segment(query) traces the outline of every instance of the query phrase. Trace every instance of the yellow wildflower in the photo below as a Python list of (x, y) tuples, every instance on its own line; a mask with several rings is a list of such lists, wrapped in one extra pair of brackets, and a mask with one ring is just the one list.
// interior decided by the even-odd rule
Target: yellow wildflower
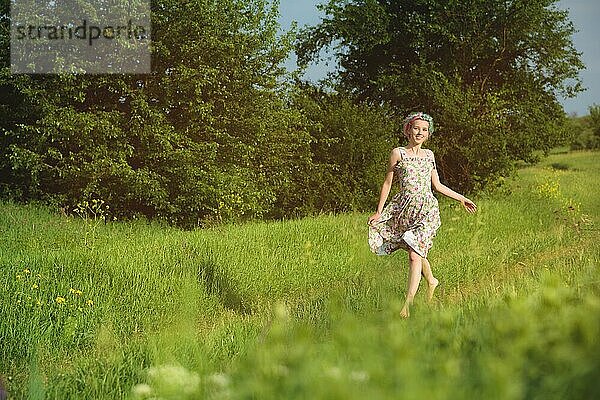
[(42, 304), (43, 303), (39, 300), (37, 300), (36, 304), (37, 306), (41, 306)]
[(16, 275), (16, 279), (19, 280), (23, 279), (22, 278), (22, 276), (20, 275)]
[(40, 287), (36, 284), (33, 284), (32, 287), (32, 289), (37, 289)]
[(90, 299), (88, 299), (86, 303), (88, 306), (93, 306), (94, 304), (94, 302)]
[(22, 271), (26, 274), (30, 274), (32, 272), (28, 269), (25, 269)]
[(66, 299), (60, 296), (59, 295), (56, 299), (56, 301), (58, 304), (62, 304), (66, 302)]

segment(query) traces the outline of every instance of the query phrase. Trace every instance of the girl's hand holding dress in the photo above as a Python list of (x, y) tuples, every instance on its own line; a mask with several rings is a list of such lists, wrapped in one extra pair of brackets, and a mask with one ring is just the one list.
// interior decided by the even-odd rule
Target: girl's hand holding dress
[(381, 213), (377, 212), (370, 216), (368, 220), (368, 225), (371, 225), (375, 220), (375, 222), (380, 219)]

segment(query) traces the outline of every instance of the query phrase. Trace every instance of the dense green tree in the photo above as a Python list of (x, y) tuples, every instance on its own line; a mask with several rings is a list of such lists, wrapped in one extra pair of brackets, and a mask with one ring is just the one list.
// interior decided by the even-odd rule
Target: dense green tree
[(554, 0), (471, 0), (465, 1), (443, 0), (330, 0), (323, 8), (327, 16), (318, 25), (307, 28), (297, 46), (300, 60), (305, 64), (317, 58), (323, 48), (332, 47), (340, 67), (337, 77), (337, 89), (369, 104), (391, 104), (398, 118), (412, 110), (423, 110), (432, 114), (438, 123), (437, 132), (431, 144), (435, 149), (443, 177), (461, 189), (480, 188), (509, 172), (516, 159), (532, 161), (535, 150), (547, 150), (564, 140), (564, 112), (557, 100), (557, 95), (572, 96), (581, 89), (577, 73), (583, 66), (578, 52), (574, 49), (571, 37), (574, 29), (566, 11), (557, 10)]
[[(244, 218), (264, 215), (271, 210), (280, 192), (289, 187), (295, 167), (310, 162), (309, 138), (299, 113), (286, 107), (283, 63), (290, 50), (290, 36), (278, 36), (277, 5), (264, 0), (196, 0), (188, 2), (161, 0), (152, 3), (152, 73), (145, 75), (11, 75), (9, 69), (7, 29), (0, 34), (2, 44), (0, 82), (1, 88), (0, 185), (3, 195), (23, 200), (49, 199), (71, 209), (84, 199), (102, 199), (117, 218), (138, 214), (188, 226), (214, 219)], [(8, 1), (3, 1), (1, 24), (7, 25)]]

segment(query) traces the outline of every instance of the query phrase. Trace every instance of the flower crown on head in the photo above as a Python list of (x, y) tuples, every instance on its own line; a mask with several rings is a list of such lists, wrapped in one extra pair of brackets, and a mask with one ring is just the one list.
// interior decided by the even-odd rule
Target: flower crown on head
[(429, 135), (433, 134), (434, 128), (433, 118), (429, 115), (425, 113), (421, 112), (413, 112), (408, 115), (403, 121), (403, 132), (404, 136), (411, 125), (415, 120), (422, 120), (428, 122), (429, 126)]

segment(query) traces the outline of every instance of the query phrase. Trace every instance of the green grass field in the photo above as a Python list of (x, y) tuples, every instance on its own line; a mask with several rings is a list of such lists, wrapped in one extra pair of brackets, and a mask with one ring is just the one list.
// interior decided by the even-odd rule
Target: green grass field
[(248, 223), (187, 232), (141, 222), (113, 223), (54, 215), (37, 206), (0, 205), (0, 319), (0, 371), (10, 398), (55, 399), (409, 399), (420, 398), (483, 399), (600, 399), (600, 195), (600, 152), (575, 152), (554, 154), (536, 166), (521, 169), (501, 193), (474, 198), (480, 211), (470, 216), (458, 204), (440, 198), (442, 224), (429, 256), (435, 274), (442, 283), (432, 304), (426, 303), (423, 283), (408, 321), (398, 317), (405, 293), (408, 267), (405, 251), (381, 258), (370, 253), (367, 243), (367, 214), (326, 215), (294, 221)]

